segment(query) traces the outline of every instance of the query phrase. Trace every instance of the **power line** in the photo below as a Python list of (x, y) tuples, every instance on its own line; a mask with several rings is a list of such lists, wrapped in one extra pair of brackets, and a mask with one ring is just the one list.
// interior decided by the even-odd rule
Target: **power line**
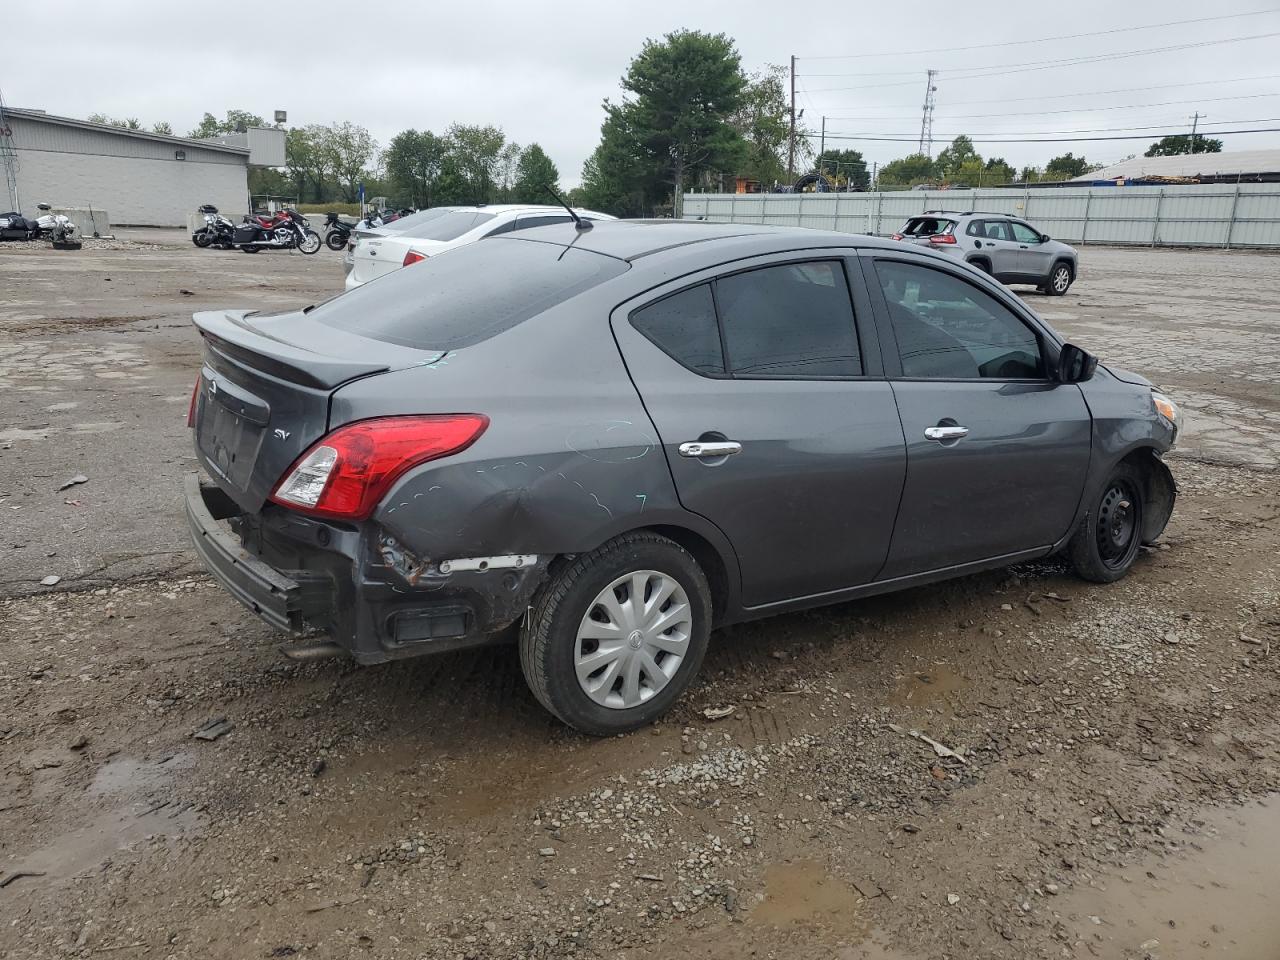
[[(1227, 97), (1207, 98), (1156, 102), (1141, 104), (1118, 105), (1091, 107), (1085, 106), (1064, 110), (1008, 112), (966, 115), (951, 115), (942, 117), (943, 120), (996, 118), (1018, 116), (1041, 116), (1097, 112), (1116, 110), (1137, 109), (1173, 105), (1208, 103), (1248, 99), (1280, 97), (1280, 92)], [(834, 116), (828, 114), (828, 119), (843, 121), (858, 121), (897, 120), (897, 117), (884, 117)], [(905, 106), (897, 109), (904, 110), (909, 108)]]
[[(1158, 130), (1167, 128), (1172, 121), (1167, 121), (1163, 123), (1145, 126), (1134, 126), (1056, 130), (1017, 131), (1009, 130), (968, 133), (935, 134), (935, 139), (953, 139), (957, 136), (971, 137), (1021, 135), (1031, 136), (1088, 133), (1102, 133), (1128, 131)], [(1199, 126), (1214, 126), (1222, 124), (1250, 124), (1280, 122), (1280, 117), (1268, 118), (1241, 119), (1216, 122), (1212, 124), (1204, 123)], [(883, 134), (887, 136), (898, 136), (898, 134)], [(1199, 113), (1197, 118), (1204, 118)], [(828, 133), (829, 137), (835, 135)]]
[(876, 53), (796, 57), (799, 60), (817, 60), (860, 59), (979, 50), (1024, 45), (1062, 40), (1069, 40), (1178, 26), (1277, 13), (1277, 9), (1257, 11), (1150, 24), (1068, 35), (944, 48), (918, 49), (886, 53)]
[[(1195, 42), (1137, 50), (1045, 61), (1034, 61), (1003, 66), (998, 69), (966, 72), (961, 67), (960, 72), (942, 71), (948, 81), (997, 77), (1011, 74), (1112, 61), (1226, 44), (1272, 38), (1280, 35), (1279, 31), (1270, 33)], [(908, 75), (919, 71), (897, 71), (884, 73), (838, 74), (805, 74), (809, 77), (822, 76), (871, 77)], [(812, 92), (824, 92), (867, 89), (864, 85), (853, 87), (816, 88)]]
[[(1161, 134), (1152, 133), (1117, 136), (1087, 137), (993, 139), (980, 137), (971, 138), (973, 143), (1009, 143), (1014, 144), (1091, 142), (1158, 139), (1167, 136), (1186, 136), (1185, 128)], [(827, 140), (901, 142), (914, 143), (919, 139), (915, 136), (903, 137), (838, 135), (827, 132)], [(1229, 135), (1280, 132), (1280, 127), (1259, 128), (1213, 131), (1217, 135)], [(815, 134), (803, 134), (808, 138)]]

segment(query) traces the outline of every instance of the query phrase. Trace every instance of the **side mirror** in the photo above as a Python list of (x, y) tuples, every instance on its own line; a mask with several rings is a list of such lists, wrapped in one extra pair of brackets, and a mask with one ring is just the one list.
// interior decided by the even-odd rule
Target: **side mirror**
[(1058, 382), (1066, 384), (1085, 382), (1092, 378), (1096, 370), (1098, 362), (1097, 358), (1081, 348), (1070, 343), (1064, 343), (1061, 348), (1058, 360)]
[(1047, 242), (1052, 238), (1047, 234), (1040, 234), (1040, 242)]

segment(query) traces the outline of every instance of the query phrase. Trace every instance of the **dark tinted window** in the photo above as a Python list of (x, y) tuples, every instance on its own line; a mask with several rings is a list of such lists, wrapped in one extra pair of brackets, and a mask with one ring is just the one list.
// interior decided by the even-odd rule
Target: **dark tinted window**
[(976, 220), (970, 222), (966, 229), (966, 234), (970, 236), (985, 237), (985, 221)]
[(624, 272), (629, 267), (624, 261), (578, 249), (503, 237), (462, 247), (393, 272), (317, 306), (309, 315), (323, 324), (371, 338), (424, 350), (455, 350), (478, 343)]
[(949, 219), (930, 216), (911, 218), (901, 233), (905, 236), (931, 236), (949, 232), (955, 227), (955, 222)]
[(522, 216), (518, 218), (515, 229), (521, 230), (534, 227), (568, 222), (572, 219), (566, 214), (562, 215), (547, 214), (549, 215)]
[(680, 292), (636, 311), (631, 318), (632, 325), (667, 354), (689, 369), (706, 374), (721, 374), (725, 372), (720, 338), (710, 286), (703, 284)]
[(902, 262), (877, 261), (876, 270), (888, 305), (905, 377), (961, 379), (995, 378), (1000, 379), (1042, 378), (1043, 368), (1038, 337), (1014, 313), (990, 295), (946, 272)]
[(796, 377), (833, 377), (861, 375), (862, 369), (851, 302), (843, 268), (838, 261), (820, 261), (774, 266), (718, 279), (716, 293), (730, 368), (734, 376)]

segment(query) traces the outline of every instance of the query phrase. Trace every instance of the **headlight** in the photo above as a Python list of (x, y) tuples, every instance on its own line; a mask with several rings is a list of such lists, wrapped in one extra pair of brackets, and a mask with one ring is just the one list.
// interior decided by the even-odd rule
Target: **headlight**
[(1152, 395), (1153, 404), (1157, 412), (1172, 425), (1177, 426), (1178, 422), (1178, 407), (1170, 398), (1160, 392), (1153, 390)]

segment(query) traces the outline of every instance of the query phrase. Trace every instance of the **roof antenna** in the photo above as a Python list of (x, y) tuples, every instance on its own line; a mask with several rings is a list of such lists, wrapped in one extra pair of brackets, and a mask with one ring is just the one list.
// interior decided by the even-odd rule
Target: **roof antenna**
[(571, 208), (567, 203), (554, 189), (550, 184), (544, 184), (544, 189), (562, 206), (563, 206), (575, 222), (575, 229), (579, 231), (586, 231), (592, 229), (593, 223), (589, 220), (584, 219)]

